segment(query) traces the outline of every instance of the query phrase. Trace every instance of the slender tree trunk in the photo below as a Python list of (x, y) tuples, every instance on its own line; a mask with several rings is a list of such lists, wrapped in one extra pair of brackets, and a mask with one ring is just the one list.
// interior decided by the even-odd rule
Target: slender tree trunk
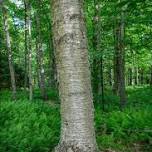
[(48, 44), (50, 45), (48, 45), (49, 51), (49, 59), (50, 57), (49, 64), (50, 74), (49, 81), (51, 88), (58, 88), (57, 83), (57, 73), (55, 61), (55, 54), (54, 50), (53, 41), (52, 36), (53, 38), (52, 34), (53, 30), (52, 32), (51, 22), (49, 25), (50, 29), (49, 27), (50, 31), (49, 36), (49, 40)]
[(103, 106), (103, 110), (104, 108), (104, 86), (103, 69), (103, 60), (102, 41), (101, 43), (102, 35), (102, 31), (101, 14), (101, 7), (100, 3), (102, 3), (98, 0), (94, 0), (94, 12), (95, 10), (94, 16), (94, 20), (93, 24), (94, 28), (94, 44), (93, 42), (94, 49), (100, 56), (96, 61), (93, 66), (94, 67), (94, 71), (92, 71), (96, 74), (94, 74), (95, 88), (97, 89), (96, 91), (99, 97), (100, 95), (101, 97), (102, 104)]
[(3, 17), (4, 25), (5, 35), (6, 39), (6, 43), (8, 54), (9, 69), (10, 71), (11, 83), (13, 98), (14, 99), (16, 99), (16, 85), (15, 76), (15, 72), (13, 62), (12, 52), (11, 45), (11, 41), (9, 32), (8, 19), (7, 11), (5, 7), (6, 6), (2, 6)]
[(136, 61), (136, 55), (134, 50), (133, 49), (131, 53), (132, 57), (132, 63), (133, 61), (132, 65), (133, 63), (132, 68), (132, 79), (133, 77), (132, 83), (134, 87), (136, 84), (136, 65), (135, 67)]
[(117, 46), (118, 41), (117, 43), (117, 33), (116, 29), (117, 31), (116, 27), (117, 25), (116, 24), (118, 23), (115, 23), (114, 28), (114, 41), (115, 45), (114, 43), (115, 48), (114, 57), (113, 62), (114, 60), (113, 65), (114, 72), (113, 70), (114, 74), (113, 73), (114, 78), (113, 91), (113, 92), (118, 95), (118, 89), (119, 91), (118, 85), (119, 81), (118, 83), (119, 79), (118, 77), (119, 75), (119, 67), (118, 69), (119, 61), (119, 54)]
[(118, 89), (119, 91), (118, 86), (118, 68), (117, 70), (118, 66), (116, 65), (118, 65), (117, 61), (118, 61), (116, 57), (116, 52), (114, 55), (114, 76), (113, 74), (114, 78), (113, 91), (117, 96), (118, 94)]
[(49, 63), (50, 75), (49, 79), (49, 83), (51, 88), (57, 88), (57, 74), (55, 61), (54, 48), (52, 43), (52, 41), (53, 43), (52, 38), (50, 38), (49, 45), (48, 49), (49, 47), (49, 60), (50, 58)]
[(125, 74), (125, 86), (128, 86), (128, 69), (126, 69), (127, 74), (126, 72)]
[(138, 67), (136, 67), (136, 85), (140, 84), (139, 83), (139, 78), (138, 71)]
[(101, 96), (102, 106), (103, 111), (105, 108), (104, 94), (104, 87), (103, 74), (103, 60), (101, 56), (100, 61), (99, 74), (98, 73), (99, 77), (99, 79), (98, 86), (99, 84), (98, 89), (98, 95)]
[(124, 32), (125, 28), (124, 21), (124, 14), (122, 11), (121, 15), (121, 19), (118, 19), (117, 21), (117, 25), (115, 31), (115, 39), (116, 43), (115, 54), (115, 59), (116, 59), (115, 63), (116, 73), (115, 72), (116, 76), (116, 81), (118, 82), (114, 82), (119, 84), (117, 84), (118, 90), (118, 94), (120, 98), (120, 108), (122, 109), (124, 108), (126, 104), (126, 100), (125, 85), (125, 58), (124, 41)]
[(28, 0), (24, 0), (24, 3), (26, 7), (27, 17), (27, 47), (28, 63), (28, 71), (29, 87), (29, 100), (32, 100), (33, 98), (33, 86), (32, 71), (32, 56), (31, 39), (32, 41), (31, 36), (31, 10), (30, 1)]
[(39, 14), (40, 16), (40, 12), (37, 12), (36, 17), (35, 15), (36, 19), (36, 24), (37, 34), (38, 32), (37, 37), (37, 42), (36, 40), (37, 45), (36, 43), (37, 48), (36, 46), (37, 50), (37, 57), (38, 73), (39, 77), (40, 89), (42, 98), (45, 100), (47, 99), (46, 93), (45, 80), (44, 65), (43, 51), (42, 48), (43, 50), (42, 46), (41, 33), (40, 27), (41, 29), (40, 23), (40, 19), (38, 15)]
[(108, 73), (109, 77), (108, 82), (109, 82), (109, 86), (112, 87), (113, 81), (112, 77), (113, 79), (112, 72), (113, 72), (111, 66), (108, 68)]
[[(40, 76), (41, 71), (39, 63), (40, 61), (39, 62), (39, 57), (37, 56), (41, 56), (37, 54), (39, 53), (38, 50), (39, 50), (38, 41), (36, 37), (36, 48), (37, 52), (36, 59), (37, 64), (36, 68), (37, 72), (37, 81), (38, 87), (41, 91), (41, 74)], [(42, 94), (41, 93), (41, 95), (42, 95)]]
[(84, 21), (83, 6), (82, 1), (76, 0), (52, 0), (53, 23), (54, 45), (56, 53), (56, 59), (58, 76), (59, 84), (59, 90), (61, 102), (61, 135), (60, 142), (58, 146), (55, 151), (58, 152), (96, 152), (96, 143), (94, 125), (93, 121), (94, 119), (93, 105), (91, 89), (91, 84), (88, 57), (87, 43), (86, 32)]
[(133, 84), (133, 75), (132, 68), (129, 68), (129, 76), (130, 74), (129, 79), (129, 85), (132, 86)]
[(24, 60), (25, 65), (25, 69), (24, 82), (24, 91), (26, 91), (27, 84), (28, 80), (28, 65), (27, 67), (28, 61), (27, 62), (28, 56), (27, 57), (28, 54), (27, 42), (28, 38), (27, 35), (28, 37), (28, 33), (27, 20), (27, 7), (25, 1), (24, 1), (25, 15), (25, 36), (24, 34), (25, 38), (25, 55), (24, 53), (25, 57), (25, 62)]
[(152, 67), (151, 65), (150, 72), (150, 86), (152, 86)]
[(141, 67), (140, 76), (140, 80), (142, 86), (144, 83), (144, 72), (142, 68)]
[[(98, 93), (99, 88), (97, 87), (99, 87), (98, 82), (99, 78), (98, 73), (99, 75), (99, 71), (98, 68), (99, 70), (99, 65), (97, 64), (99, 64), (98, 60), (96, 56), (94, 56), (92, 66), (92, 82), (93, 90), (93, 94), (95, 97)], [(97, 19), (98, 15), (98, 11), (96, 9), (96, 0), (94, 0), (94, 15), (92, 23), (93, 25), (93, 34), (94, 32), (92, 39), (92, 43), (94, 51), (95, 53), (97, 50), (97, 42), (98, 44), (97, 40), (98, 41), (97, 39), (98, 33), (97, 29), (98, 31), (97, 27), (98, 23), (98, 17)]]
[[(52, 27), (51, 22), (52, 24), (52, 20), (53, 19), (49, 20), (49, 14), (47, 14), (47, 9), (45, 12), (45, 15), (46, 13), (45, 18), (49, 21), (47, 22), (48, 26), (48, 30), (50, 31), (48, 34), (48, 36), (49, 38), (47, 47), (49, 51), (49, 70), (50, 74), (49, 79), (49, 84), (48, 82), (49, 87), (54, 88), (58, 89), (56, 88), (58, 88), (57, 77), (57, 73), (55, 61), (54, 49), (52, 37)], [(40, 0), (39, 4), (41, 4), (41, 0)], [(44, 13), (44, 10), (43, 11)]]

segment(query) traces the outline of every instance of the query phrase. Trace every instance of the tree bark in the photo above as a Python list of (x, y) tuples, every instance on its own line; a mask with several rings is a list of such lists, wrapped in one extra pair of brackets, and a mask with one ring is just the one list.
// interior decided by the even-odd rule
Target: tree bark
[(113, 83), (113, 77), (112, 73), (113, 73), (111, 66), (109, 67), (108, 68), (108, 82), (110, 87), (112, 87)]
[(140, 73), (140, 84), (143, 85), (144, 83), (144, 72), (143, 68), (141, 68)]
[(150, 86), (152, 86), (152, 67), (151, 65), (150, 72)]
[(133, 84), (133, 69), (131, 68), (129, 68), (129, 85), (132, 86)]
[(57, 72), (56, 67), (55, 56), (55, 52), (53, 44), (53, 40), (52, 37), (53, 37), (52, 33), (53, 31), (52, 30), (51, 23), (50, 21), (49, 28), (50, 29), (49, 36), (48, 48), (49, 50), (49, 59), (50, 57), (49, 63), (49, 67), (50, 71), (49, 69), (50, 73), (49, 82), (51, 88), (58, 88), (57, 83)]
[(13, 99), (16, 99), (16, 85), (15, 76), (15, 72), (13, 62), (12, 52), (11, 45), (11, 40), (9, 31), (8, 20), (7, 10), (6, 10), (5, 6), (2, 6), (3, 17), (4, 25), (5, 34), (6, 40), (6, 45), (8, 53), (9, 71), (10, 70), (11, 83), (12, 89)]
[(136, 67), (136, 85), (140, 84), (139, 83), (139, 78), (138, 71), (138, 67)]
[(104, 108), (104, 86), (103, 69), (103, 60), (102, 41), (101, 43), (102, 35), (102, 29), (101, 16), (100, 12), (101, 14), (101, 2), (98, 0), (94, 0), (94, 12), (95, 10), (94, 16), (94, 20), (93, 24), (94, 28), (94, 38), (93, 36), (94, 40), (93, 41), (94, 51), (99, 54), (99, 57), (94, 60), (96, 60), (93, 64), (94, 69), (93, 67), (93, 72), (94, 80), (93, 78), (94, 84), (95, 92), (97, 92), (97, 95), (100, 96), (101, 96), (102, 106), (103, 104), (103, 110)]
[(116, 43), (115, 50), (115, 78), (116, 88), (118, 92), (119, 98), (120, 96), (120, 108), (122, 109), (124, 108), (126, 104), (126, 100), (125, 85), (125, 57), (124, 40), (124, 32), (125, 28), (124, 19), (124, 14), (125, 13), (121, 12), (121, 15), (120, 20), (118, 17), (115, 30), (115, 45)]
[[(99, 78), (98, 73), (99, 75), (99, 68), (97, 56), (95, 56), (93, 57), (92, 70), (91, 68), (92, 72), (92, 80), (93, 94), (94, 96), (98, 95), (98, 90), (99, 90), (98, 86), (99, 88), (98, 82)], [(97, 19), (98, 15), (98, 11), (96, 9), (96, 0), (92, 1), (94, 2), (94, 14), (92, 22), (93, 25), (92, 29), (93, 27), (93, 32), (92, 43), (94, 52), (98, 51), (97, 50), (97, 44), (98, 42), (97, 43), (98, 39), (97, 41), (98, 36), (97, 38), (98, 33), (97, 28), (98, 23)]]
[(93, 103), (92, 99), (91, 86), (90, 74), (88, 58), (86, 31), (84, 21), (83, 7), (82, 1), (76, 0), (52, 0), (53, 25), (54, 47), (55, 47), (58, 78), (59, 84), (59, 90), (61, 102), (61, 136), (59, 145), (55, 149), (56, 152), (95, 152), (97, 149), (96, 144), (94, 124), (93, 122), (94, 118)]
[(119, 82), (118, 83), (119, 80), (118, 75), (119, 77), (119, 67), (118, 69), (119, 63), (119, 54), (117, 44), (118, 43), (117, 40), (117, 33), (116, 29), (117, 31), (116, 26), (117, 23), (115, 23), (114, 28), (114, 32), (113, 30), (114, 34), (114, 41), (115, 45), (114, 43), (115, 48), (114, 49), (114, 55), (113, 62), (114, 60), (113, 65), (114, 72), (113, 70), (114, 73), (113, 76), (114, 76), (114, 80), (113, 89), (114, 94), (118, 95), (119, 90), (118, 92), (119, 89), (118, 84)]
[(101, 43), (102, 35), (103, 34), (102, 31), (101, 14), (101, 4), (99, 0), (94, 0), (95, 9), (97, 16), (96, 14), (95, 18), (97, 22), (96, 29), (97, 44), (96, 49), (98, 53), (99, 51), (100, 58), (99, 56), (98, 69), (98, 77), (99, 75), (98, 80), (99, 80), (98, 83), (98, 95), (101, 95), (103, 107), (104, 110), (104, 85), (103, 70), (103, 57), (102, 42)]
[(26, 7), (27, 14), (26, 18), (27, 16), (27, 47), (28, 63), (28, 71), (29, 87), (29, 100), (32, 100), (33, 98), (33, 86), (32, 71), (32, 52), (31, 48), (32, 50), (31, 45), (31, 10), (30, 1), (28, 0), (24, 0), (24, 3)]
[(50, 71), (49, 69), (50, 73), (49, 82), (49, 86), (52, 88), (57, 88), (58, 87), (57, 84), (57, 74), (55, 60), (54, 49), (53, 45), (53, 41), (51, 37), (52, 37), (51, 35), (49, 42), (49, 47), (48, 45), (49, 51), (49, 60), (50, 58), (49, 63), (49, 67)]
[(40, 27), (41, 29), (40, 22), (40, 17), (39, 18), (38, 13), (40, 16), (40, 13), (38, 10), (36, 16), (35, 14), (36, 19), (36, 23), (37, 35), (37, 39), (36, 43), (38, 44), (36, 44), (37, 48), (36, 46), (37, 52), (37, 57), (38, 73), (38, 77), (40, 85), (40, 89), (42, 98), (45, 100), (47, 99), (46, 93), (45, 80), (44, 64), (43, 62), (44, 62), (42, 46), (41, 32)]
[(24, 82), (24, 91), (26, 91), (27, 84), (28, 80), (28, 65), (27, 67), (28, 61), (27, 62), (28, 58), (28, 51), (27, 44), (28, 36), (27, 38), (28, 34), (27, 19), (27, 7), (25, 1), (24, 2), (25, 16), (25, 20), (24, 18), (25, 22), (25, 34), (24, 32), (25, 36), (24, 34), (25, 40), (25, 55), (24, 53), (25, 57), (25, 62), (24, 60), (25, 67)]

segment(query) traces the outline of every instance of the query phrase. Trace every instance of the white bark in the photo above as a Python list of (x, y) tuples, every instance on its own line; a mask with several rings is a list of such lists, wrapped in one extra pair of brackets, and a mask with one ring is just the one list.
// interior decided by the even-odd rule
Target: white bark
[(5, 7), (2, 7), (3, 14), (4, 26), (6, 40), (6, 44), (8, 53), (9, 70), (10, 70), (11, 83), (13, 95), (13, 99), (17, 98), (16, 97), (16, 87), (15, 76), (15, 72), (13, 64), (12, 51), (11, 47), (11, 43), (8, 24), (7, 9), (6, 11)]
[(36, 46), (37, 44), (36, 50), (37, 48), (37, 61), (38, 69), (39, 81), (40, 85), (41, 95), (44, 100), (48, 97), (46, 96), (45, 83), (45, 76), (44, 67), (44, 63), (43, 50), (42, 45), (41, 32), (40, 27), (41, 29), (40, 22), (40, 16), (39, 18), (38, 13), (40, 13), (38, 10), (35, 16), (36, 18), (36, 23), (37, 35), (37, 39), (36, 44), (37, 42)]
[(58, 152), (94, 152), (97, 150), (95, 136), (95, 132), (93, 123), (94, 115), (91, 88), (90, 72), (89, 68), (87, 44), (82, 6), (82, 1), (78, 0), (52, 0), (53, 18), (53, 25), (54, 43), (56, 54), (56, 59), (58, 76), (59, 84), (59, 89), (61, 101), (61, 116), (62, 120), (61, 133), (61, 137), (60, 142), (58, 146), (55, 151)]
[(25, 0), (25, 3), (27, 11), (27, 43), (28, 59), (28, 70), (29, 86), (29, 100), (32, 100), (33, 96), (33, 86), (32, 71), (32, 57), (31, 42), (31, 9), (29, 0)]

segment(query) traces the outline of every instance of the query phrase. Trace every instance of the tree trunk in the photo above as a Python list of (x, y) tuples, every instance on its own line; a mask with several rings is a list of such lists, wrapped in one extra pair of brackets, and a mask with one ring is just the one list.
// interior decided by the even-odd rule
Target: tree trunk
[(152, 86), (152, 67), (151, 65), (150, 72), (150, 86)]
[(55, 54), (54, 50), (53, 41), (52, 36), (53, 38), (52, 33), (53, 31), (52, 30), (51, 23), (49, 25), (50, 28), (49, 28), (51, 31), (49, 33), (49, 40), (48, 44), (49, 54), (49, 60), (50, 58), (49, 63), (49, 67), (50, 71), (49, 69), (50, 73), (49, 82), (51, 88), (58, 88), (57, 83), (57, 73), (55, 61)]
[(125, 58), (124, 41), (124, 27), (125, 29), (124, 20), (124, 14), (122, 11), (121, 16), (121, 18), (119, 19), (117, 19), (116, 27), (115, 32), (115, 41), (116, 45), (115, 50), (115, 72), (116, 78), (115, 83), (117, 83), (116, 86), (118, 90), (118, 94), (120, 98), (120, 108), (122, 109), (124, 108), (126, 104), (126, 100), (125, 85)]
[[(98, 95), (98, 90), (99, 90), (98, 86), (99, 88), (98, 82), (99, 78), (98, 73), (99, 75), (99, 68), (97, 56), (95, 56), (93, 57), (92, 70), (92, 80), (93, 94), (94, 96)], [(98, 51), (97, 50), (97, 44), (98, 42), (97, 43), (98, 39), (97, 41), (98, 36), (97, 38), (98, 33), (97, 29), (98, 21), (97, 22), (98, 18), (97, 20), (98, 15), (98, 11), (96, 9), (96, 0), (94, 0), (94, 14), (92, 23), (93, 25), (92, 29), (93, 27), (93, 32), (92, 43), (94, 52)]]
[(129, 85), (132, 86), (133, 84), (133, 75), (132, 77), (133, 73), (132, 75), (133, 71), (132, 73), (132, 68), (129, 68)]
[(52, 40), (50, 37), (49, 45), (48, 49), (49, 47), (49, 60), (50, 58), (49, 63), (49, 68), (50, 70), (49, 69), (50, 73), (49, 82), (49, 86), (52, 88), (57, 88), (57, 74), (55, 60), (54, 50), (52, 42)]
[(98, 96), (101, 96), (102, 108), (104, 112), (105, 107), (104, 94), (104, 87), (103, 74), (103, 60), (101, 56), (99, 63), (100, 67), (99, 65), (98, 71), (99, 69), (98, 74), (99, 78), (98, 81), (99, 79), (98, 84)]
[(24, 1), (25, 15), (25, 20), (24, 18), (25, 22), (25, 36), (24, 34), (25, 40), (25, 52), (24, 56), (25, 54), (25, 59), (24, 64), (25, 62), (25, 67), (24, 82), (24, 91), (26, 91), (27, 84), (28, 80), (28, 65), (27, 67), (28, 61), (27, 62), (28, 58), (28, 55), (27, 57), (28, 53), (27, 43), (28, 37), (27, 38), (28, 34), (27, 19), (27, 7), (25, 1)]
[(94, 75), (94, 79), (95, 83), (94, 85), (96, 89), (95, 92), (97, 92), (97, 95), (102, 97), (101, 98), (101, 100), (104, 108), (104, 87), (103, 70), (103, 59), (102, 42), (101, 43), (102, 36), (102, 30), (101, 15), (100, 16), (101, 11), (101, 7), (100, 3), (102, 3), (98, 0), (94, 0), (94, 12), (95, 10), (94, 16), (94, 20), (93, 24), (94, 28), (94, 44), (93, 42), (94, 49), (99, 55), (99, 56), (96, 60), (95, 65), (93, 65), (94, 69), (93, 73), (95, 73)]
[(132, 69), (132, 73), (133, 77), (132, 75), (133, 80), (132, 83), (134, 87), (136, 84), (136, 71), (134, 65)]
[(108, 78), (109, 86), (112, 87), (113, 82), (113, 78), (112, 80), (113, 77), (112, 72), (113, 72), (111, 66), (108, 68)]
[(61, 102), (61, 137), (60, 142), (58, 146), (55, 151), (58, 152), (96, 152), (96, 143), (94, 125), (94, 116), (92, 96), (91, 89), (91, 85), (89, 65), (88, 58), (87, 41), (84, 22), (83, 6), (82, 1), (76, 0), (52, 0), (53, 24), (54, 48), (55, 46), (58, 78), (59, 84), (59, 90)]
[(119, 81), (118, 83), (119, 79), (118, 77), (119, 75), (119, 67), (118, 69), (119, 63), (119, 54), (117, 44), (118, 43), (117, 40), (117, 31), (115, 30), (117, 30), (115, 26), (114, 29), (114, 41), (115, 45), (114, 43), (115, 46), (114, 59), (113, 58), (114, 63), (113, 61), (113, 66), (114, 72), (113, 70), (114, 74), (113, 73), (114, 78), (113, 91), (117, 96), (118, 94), (118, 89), (119, 91), (118, 85)]
[(144, 71), (141, 67), (140, 76), (140, 82), (142, 86), (144, 83)]
[(45, 79), (44, 66), (44, 62), (43, 64), (44, 60), (43, 55), (41, 35), (41, 32), (40, 27), (41, 29), (40, 22), (40, 17), (39, 18), (38, 13), (40, 16), (40, 13), (38, 10), (36, 16), (35, 14), (36, 19), (36, 23), (37, 35), (37, 39), (36, 43), (38, 44), (36, 44), (37, 48), (36, 46), (37, 52), (37, 57), (38, 73), (39, 77), (38, 77), (40, 85), (40, 89), (42, 98), (45, 100), (47, 99), (45, 85)]
[(11, 44), (10, 36), (9, 31), (8, 20), (7, 11), (5, 7), (6, 6), (2, 6), (3, 15), (4, 25), (5, 34), (6, 40), (6, 45), (8, 53), (9, 71), (10, 70), (11, 83), (13, 98), (14, 99), (16, 99), (16, 86), (15, 77), (15, 73), (14, 68), (12, 55)]
[(140, 84), (139, 83), (139, 78), (138, 71), (138, 67), (136, 67), (136, 85)]
[(128, 86), (129, 82), (128, 84), (128, 69), (126, 69), (125, 76), (125, 86)]
[(26, 5), (27, 13), (27, 45), (28, 61), (28, 71), (29, 87), (29, 100), (32, 100), (33, 96), (33, 87), (32, 72), (32, 52), (31, 48), (32, 50), (31, 45), (31, 8), (29, 0), (25, 0), (24, 3)]

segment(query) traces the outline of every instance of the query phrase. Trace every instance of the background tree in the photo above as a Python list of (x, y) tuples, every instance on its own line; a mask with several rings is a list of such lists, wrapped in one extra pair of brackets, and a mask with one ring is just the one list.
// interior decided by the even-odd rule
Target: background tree
[(4, 25), (5, 37), (6, 41), (6, 45), (8, 53), (7, 52), (8, 56), (9, 70), (10, 70), (11, 84), (12, 87), (13, 99), (17, 98), (16, 97), (16, 87), (15, 76), (15, 72), (13, 62), (12, 52), (11, 45), (11, 40), (9, 32), (8, 20), (7, 13), (7, 8), (6, 10), (5, 6), (2, 6), (3, 17)]
[(28, 70), (29, 86), (29, 99), (32, 100), (33, 96), (33, 86), (32, 71), (32, 53), (31, 38), (31, 5), (29, 0), (25, 0), (24, 4), (25, 2), (25, 4), (27, 16), (26, 15), (27, 19), (27, 44), (28, 60)]
[[(39, 85), (41, 90), (41, 94), (43, 98), (44, 99), (48, 98), (46, 97), (46, 93), (45, 88), (46, 88), (45, 83), (45, 77), (44, 64), (43, 51), (44, 53), (43, 49), (41, 37), (42, 33), (41, 35), (42, 31), (41, 33), (41, 25), (40, 16), (41, 12), (38, 10), (36, 13), (35, 17), (36, 19), (36, 29), (38, 34), (37, 35), (36, 41), (37, 57), (38, 73)], [(38, 6), (41, 6), (41, 2), (37, 3), (40, 5)]]
[(125, 52), (124, 45), (125, 29), (124, 16), (124, 12), (120, 12), (120, 16), (116, 21), (116, 26), (114, 30), (115, 38), (115, 46), (114, 63), (114, 67), (115, 71), (114, 75), (115, 81), (114, 88), (118, 94), (120, 98), (120, 105), (121, 109), (125, 106), (126, 102), (125, 85)]

